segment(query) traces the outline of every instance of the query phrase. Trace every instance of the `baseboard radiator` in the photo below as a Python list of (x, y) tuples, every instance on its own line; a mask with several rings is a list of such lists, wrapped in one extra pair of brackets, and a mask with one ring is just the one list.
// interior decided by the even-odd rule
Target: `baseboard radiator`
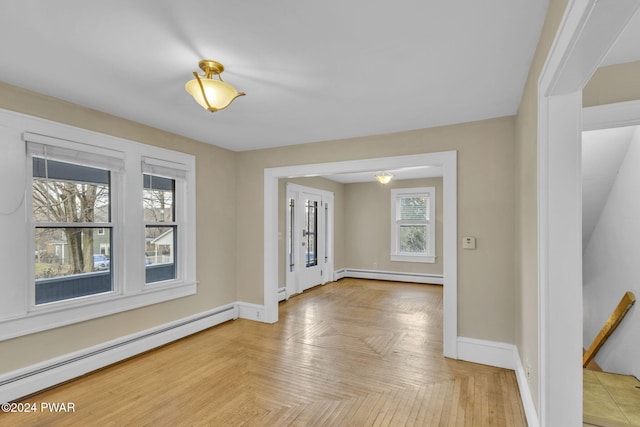
[(238, 318), (238, 304), (232, 304), (186, 318), (114, 340), (43, 362), (0, 375), (0, 403), (15, 400), (80, 376), (155, 348), (227, 321)]
[(444, 282), (442, 274), (434, 274), (412, 273), (372, 270), (348, 268), (344, 268), (334, 271), (334, 280), (337, 280), (341, 278), (358, 278), (407, 282), (431, 284), (438, 284), (442, 285)]

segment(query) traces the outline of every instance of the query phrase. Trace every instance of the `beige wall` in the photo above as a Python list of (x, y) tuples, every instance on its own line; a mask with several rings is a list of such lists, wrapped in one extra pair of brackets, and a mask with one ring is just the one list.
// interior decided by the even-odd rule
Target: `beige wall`
[(0, 373), (6, 372), (143, 330), (231, 302), (236, 301), (235, 274), (236, 253), (235, 218), (236, 183), (235, 178), (235, 153), (92, 110), (80, 107), (63, 101), (0, 83), (0, 108), (11, 110), (95, 131), (191, 154), (196, 155), (197, 181), (197, 278), (199, 282), (197, 295), (150, 306), (47, 331), (0, 342)]
[(531, 367), (530, 388), (534, 403), (538, 406), (538, 303), (537, 244), (537, 124), (538, 120), (537, 107), (537, 83), (567, 4), (567, 0), (551, 0), (541, 34), (525, 86), (516, 121), (517, 144), (515, 160), (517, 167), (515, 184), (517, 197), (516, 202), (516, 286), (515, 291), (516, 313), (516, 342), (523, 365)]
[(289, 182), (334, 193), (334, 269), (345, 268), (344, 257), (344, 194), (344, 184), (320, 177), (304, 177), (302, 178), (288, 178), (279, 180), (278, 196), (278, 229), (282, 238), (278, 240), (280, 258), (278, 271), (279, 273), (279, 286), (285, 286), (285, 276), (286, 266), (288, 262), (287, 258), (285, 237), (286, 239), (285, 212), (286, 182)]
[(640, 61), (633, 62), (603, 67), (599, 68), (594, 74), (583, 90), (583, 106), (586, 107), (635, 100), (640, 99)]
[(514, 342), (515, 303), (514, 298), (514, 170), (515, 120), (513, 116), (489, 120), (406, 132), (237, 153), (237, 244), (238, 258), (247, 257), (255, 261), (250, 269), (239, 263), (237, 269), (238, 299), (260, 305), (263, 301), (263, 187), (264, 168), (303, 164), (311, 159), (316, 163), (457, 150), (458, 154), (458, 236), (477, 236), (479, 249), (472, 251), (458, 250), (458, 317), (459, 335), (502, 342)]
[[(433, 178), (429, 179), (403, 180), (392, 180), (387, 186), (376, 182), (351, 184), (346, 185), (345, 198), (345, 245), (346, 261), (345, 266), (349, 268), (434, 274), (443, 274), (442, 242), (443, 234), (442, 219), (442, 178)], [(392, 262), (390, 258), (391, 245), (390, 236), (391, 212), (391, 188), (427, 187), (436, 187), (436, 263)]]
[[(287, 261), (285, 223), (285, 184), (289, 182), (334, 193), (334, 270), (345, 268), (375, 269), (385, 271), (395, 271), (421, 273), (442, 274), (442, 240), (443, 236), (442, 219), (442, 178), (394, 181), (384, 186), (376, 182), (352, 184), (343, 184), (320, 177), (302, 177), (279, 179), (278, 224), (279, 234), (284, 237), (279, 240), (279, 286), (284, 286)], [(390, 262), (390, 189), (396, 188), (419, 187), (432, 186), (436, 187), (436, 241), (441, 242), (436, 245), (436, 264), (396, 262)]]

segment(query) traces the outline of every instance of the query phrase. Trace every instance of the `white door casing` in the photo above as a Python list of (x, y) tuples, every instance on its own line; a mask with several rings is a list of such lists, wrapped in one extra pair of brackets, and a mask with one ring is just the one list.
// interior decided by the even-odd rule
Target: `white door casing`
[[(458, 358), (457, 341), (457, 151), (447, 151), (445, 152), (427, 153), (390, 157), (277, 167), (264, 169), (264, 283), (264, 302), (265, 312), (264, 321), (268, 323), (278, 322), (278, 264), (279, 260), (278, 245), (278, 180), (284, 178), (325, 175), (340, 173), (393, 169), (416, 166), (426, 166), (430, 165), (441, 166), (443, 170), (443, 215), (445, 219), (443, 233), (443, 256), (444, 260), (443, 271), (444, 275), (443, 354), (450, 358)], [(327, 268), (333, 273), (333, 266)]]
[[(287, 182), (286, 189), (286, 250), (286, 297), (302, 292), (314, 286), (327, 283), (333, 279), (333, 203), (334, 197), (332, 192), (303, 186)], [(309, 228), (309, 220), (314, 224)], [(308, 205), (315, 206), (311, 210)]]
[(640, 5), (640, 0), (570, 0), (538, 81), (538, 290), (539, 424), (543, 426), (582, 426), (582, 307), (581, 182), (582, 89)]

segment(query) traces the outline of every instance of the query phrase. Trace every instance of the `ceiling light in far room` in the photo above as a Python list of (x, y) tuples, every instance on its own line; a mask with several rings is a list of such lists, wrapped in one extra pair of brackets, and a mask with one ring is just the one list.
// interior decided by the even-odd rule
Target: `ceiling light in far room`
[[(214, 112), (221, 110), (229, 106), (233, 100), (240, 96), (244, 96), (245, 92), (239, 92), (232, 86), (222, 80), (221, 74), (224, 70), (224, 66), (220, 63), (212, 60), (200, 60), (199, 65), (200, 69), (204, 72), (204, 76), (199, 76), (197, 72), (193, 72), (195, 78), (186, 83), (185, 89), (201, 106), (209, 111)], [(213, 78), (217, 75), (217, 79)]]
[(393, 175), (387, 172), (383, 172), (375, 175), (376, 179), (382, 184), (386, 184), (390, 182), (393, 177)]

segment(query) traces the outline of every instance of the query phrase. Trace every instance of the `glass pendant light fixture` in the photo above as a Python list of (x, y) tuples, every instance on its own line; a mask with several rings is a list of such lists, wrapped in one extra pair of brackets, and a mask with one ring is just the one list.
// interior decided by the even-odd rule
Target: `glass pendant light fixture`
[(376, 179), (382, 184), (388, 184), (393, 177), (393, 175), (387, 172), (382, 172), (375, 175)]
[[(212, 60), (201, 60), (199, 64), (200, 69), (205, 73), (202, 77), (196, 72), (192, 72), (195, 78), (186, 83), (185, 90), (205, 109), (211, 112), (215, 112), (223, 109), (229, 106), (237, 97), (246, 95), (244, 92), (239, 92), (231, 85), (222, 80), (221, 74), (224, 70), (224, 66), (220, 63)], [(217, 79), (213, 78), (217, 75)]]

